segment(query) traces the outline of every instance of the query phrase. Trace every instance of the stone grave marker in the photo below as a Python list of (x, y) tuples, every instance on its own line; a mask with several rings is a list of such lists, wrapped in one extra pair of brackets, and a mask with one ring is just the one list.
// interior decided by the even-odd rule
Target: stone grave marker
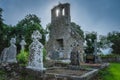
[(41, 71), (45, 70), (45, 68), (43, 66), (43, 46), (39, 41), (39, 39), (42, 39), (42, 36), (38, 30), (37, 30), (33, 32), (32, 36), (31, 36), (33, 41), (30, 45), (29, 47), (29, 51), (30, 55), (29, 56), (29, 60), (27, 68), (34, 70)]
[(10, 47), (6, 48), (2, 51), (1, 58), (1, 62), (6, 63), (16, 63), (17, 62), (16, 57), (17, 49), (15, 44), (16, 42), (16, 38), (11, 38), (10, 43)]
[(26, 44), (25, 40), (21, 40), (20, 44), (21, 46), (21, 50), (24, 50)]
[(74, 47), (71, 53), (70, 59), (71, 61), (70, 65), (77, 66), (81, 65), (80, 64), (80, 54), (77, 48), (79, 47), (77, 46), (75, 47)]
[(94, 43), (94, 51), (95, 61), (93, 62), (97, 63), (101, 63), (102, 62), (101, 58), (97, 53), (97, 40), (95, 38)]
[(97, 53), (97, 40), (95, 38), (93, 46), (94, 48), (94, 53), (92, 54), (87, 54), (86, 57), (86, 63), (101, 63), (102, 62), (100, 57)]
[(60, 59), (59, 58), (59, 54), (58, 50), (56, 50), (52, 53), (51, 58), (51, 59), (56, 60)]

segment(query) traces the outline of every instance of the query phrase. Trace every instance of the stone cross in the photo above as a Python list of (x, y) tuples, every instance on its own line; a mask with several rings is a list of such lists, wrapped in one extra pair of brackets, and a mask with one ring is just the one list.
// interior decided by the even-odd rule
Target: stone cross
[(21, 50), (24, 50), (24, 48), (26, 44), (25, 40), (21, 40), (20, 44), (21, 46)]
[(95, 38), (94, 43), (94, 55), (97, 55), (97, 40)]
[(33, 41), (30, 45), (29, 48), (29, 54), (30, 52), (29, 60), (27, 68), (34, 70), (41, 71), (45, 70), (45, 68), (43, 66), (43, 46), (39, 41), (39, 39), (42, 39), (42, 36), (38, 30), (37, 30), (35, 31), (34, 31), (31, 37)]
[(97, 39), (95, 39), (94, 42), (94, 51), (95, 61), (93, 62), (97, 63), (101, 63), (102, 61), (100, 56), (98, 55), (97, 54)]

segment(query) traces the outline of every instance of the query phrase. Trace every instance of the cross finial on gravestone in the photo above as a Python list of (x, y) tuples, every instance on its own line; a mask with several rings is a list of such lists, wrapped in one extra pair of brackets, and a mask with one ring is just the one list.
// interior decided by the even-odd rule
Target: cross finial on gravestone
[(21, 50), (24, 50), (24, 45), (25, 47), (26, 43), (24, 40), (21, 40), (20, 44), (21, 46)]
[(37, 30), (35, 31), (34, 31), (31, 37), (33, 40), (33, 41), (36, 40), (42, 39), (42, 34)]

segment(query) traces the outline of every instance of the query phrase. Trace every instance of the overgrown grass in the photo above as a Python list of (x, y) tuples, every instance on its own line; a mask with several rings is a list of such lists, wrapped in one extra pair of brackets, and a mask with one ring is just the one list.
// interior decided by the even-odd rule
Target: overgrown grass
[(120, 57), (120, 55), (111, 53), (112, 54), (106, 54), (108, 55), (101, 54), (100, 56), (104, 58), (111, 57)]
[(45, 63), (46, 59), (47, 52), (45, 48), (43, 48), (43, 60)]
[(99, 80), (120, 80), (120, 63), (110, 63), (110, 66), (109, 67), (105, 69), (100, 71), (99, 74), (99, 76), (102, 78)]
[(0, 70), (0, 80), (5, 80), (6, 76), (6, 72), (2, 70)]

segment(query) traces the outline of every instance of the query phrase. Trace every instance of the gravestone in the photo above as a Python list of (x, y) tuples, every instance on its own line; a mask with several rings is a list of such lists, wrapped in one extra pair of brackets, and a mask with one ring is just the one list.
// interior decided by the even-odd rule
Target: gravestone
[(20, 44), (21, 46), (21, 50), (24, 50), (26, 44), (25, 40), (21, 40)]
[(94, 43), (94, 51), (95, 61), (93, 62), (97, 63), (101, 63), (102, 62), (101, 58), (97, 53), (97, 40), (95, 38)]
[(6, 48), (2, 51), (1, 58), (1, 62), (10, 63), (16, 63), (17, 62), (16, 57), (17, 49), (15, 44), (16, 42), (16, 38), (11, 38), (10, 43), (10, 47)]
[(78, 46), (74, 47), (71, 53), (70, 59), (71, 61), (70, 65), (77, 66), (81, 65), (80, 64), (80, 54), (78, 50)]
[(92, 54), (87, 54), (86, 57), (86, 63), (101, 63), (102, 61), (101, 62), (101, 58), (97, 53), (97, 40), (95, 38), (93, 46), (94, 48), (94, 53)]
[(56, 60), (60, 60), (64, 58), (64, 55), (62, 50), (60, 49), (55, 49), (55, 51), (53, 51), (52, 55), (50, 57), (51, 59)]
[(80, 52), (80, 62), (83, 63), (84, 63), (84, 54), (83, 53), (85, 52)]
[(56, 60), (60, 59), (59, 58), (59, 54), (58, 50), (56, 50), (52, 53), (51, 58), (51, 59)]
[(33, 41), (30, 45), (29, 47), (29, 51), (30, 55), (29, 56), (29, 60), (27, 68), (34, 70), (41, 71), (45, 70), (45, 68), (43, 66), (43, 46), (39, 41), (40, 38), (41, 40), (42, 36), (39, 32), (38, 30), (37, 30), (33, 32), (32, 36), (31, 36)]
[(59, 53), (59, 58), (62, 59), (64, 58), (64, 55), (63, 50), (60, 50)]
[(97, 61), (97, 55), (98, 57), (97, 52), (97, 40), (95, 38), (94, 43), (94, 52), (93, 54), (95, 57), (94, 61), (95, 60), (94, 62), (96, 63)]

